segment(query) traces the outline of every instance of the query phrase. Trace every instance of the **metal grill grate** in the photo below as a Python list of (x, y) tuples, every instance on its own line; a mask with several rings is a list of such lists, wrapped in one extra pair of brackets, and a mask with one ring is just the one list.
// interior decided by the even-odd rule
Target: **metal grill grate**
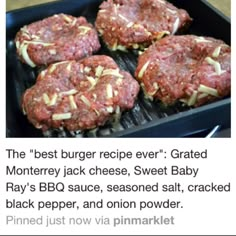
[[(119, 136), (157, 136), (161, 137), (166, 136), (171, 137), (184, 136), (202, 129), (206, 129), (221, 124), (228, 126), (230, 123), (230, 98), (195, 109), (191, 109), (178, 103), (173, 106), (166, 107), (159, 102), (152, 102), (145, 100), (141, 91), (135, 106), (132, 110), (123, 113), (119, 123), (108, 122), (104, 127), (100, 127), (95, 130), (87, 131), (83, 133), (79, 132), (70, 132), (63, 130), (52, 130), (43, 134), (41, 131), (34, 128), (23, 114), (21, 108), (21, 97), (25, 90), (33, 85), (38, 74), (44, 68), (36, 69), (32, 69), (27, 66), (22, 64), (17, 58), (14, 42), (14, 37), (20, 27), (31, 22), (35, 21), (53, 14), (62, 12), (76, 16), (83, 15), (92, 23), (94, 23), (99, 5), (102, 0), (96, 0), (76, 1), (68, 0), (68, 5), (61, 1), (28, 9), (24, 9), (13, 12), (7, 14), (7, 79), (6, 87), (7, 97), (6, 101), (7, 117), (7, 137), (96, 137)], [(230, 43), (230, 22), (220, 15), (212, 10), (204, 0), (194, 1), (176, 1), (172, 1), (178, 7), (185, 8), (195, 20), (188, 33), (212, 36), (218, 38), (222, 38), (225, 42)], [(104, 54), (112, 57), (122, 69), (128, 71), (133, 75), (137, 65), (138, 51), (120, 52), (114, 52), (109, 50), (101, 41), (102, 47), (98, 54)], [(220, 29), (213, 27), (209, 22), (216, 22)], [(199, 10), (206, 12), (199, 17)]]

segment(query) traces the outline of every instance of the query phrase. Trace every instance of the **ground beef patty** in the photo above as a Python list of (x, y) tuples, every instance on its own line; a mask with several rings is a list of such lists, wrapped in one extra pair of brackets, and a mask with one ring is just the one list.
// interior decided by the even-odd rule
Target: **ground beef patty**
[(139, 57), (138, 66), (135, 73), (136, 77), (140, 82), (143, 89), (147, 97), (151, 99), (155, 98), (159, 99), (166, 104), (171, 104), (178, 100), (180, 100), (190, 106), (199, 106), (205, 103), (221, 98), (230, 94), (231, 84), (231, 48), (222, 41), (207, 37), (201, 37), (189, 35), (184, 36), (169, 36), (160, 40), (153, 45)]
[(92, 25), (88, 23), (84, 17), (79, 17), (77, 18), (69, 15), (59, 14), (31, 24), (22, 28), (17, 34), (15, 40), (18, 54), (22, 61), (33, 67), (37, 65), (47, 65), (51, 63), (68, 60), (77, 60), (85, 57), (91, 55), (100, 48), (97, 32)]
[(191, 19), (186, 11), (181, 9), (177, 9), (176, 7), (164, 0), (109, 0), (102, 3), (96, 19), (96, 27), (102, 36), (106, 44), (113, 50), (123, 50), (127, 48), (134, 48), (136, 49), (143, 45), (149, 45), (153, 42), (161, 38), (165, 35), (171, 34), (175, 34), (178, 30), (191, 22)]
[(31, 123), (36, 127), (45, 131), (51, 128), (56, 128), (65, 127), (68, 131), (73, 131), (91, 129), (102, 125), (115, 115), (119, 115), (121, 111), (132, 108), (139, 90), (139, 83), (127, 72), (120, 70), (112, 58), (105, 56), (92, 56), (78, 62), (72, 61), (67, 61), (53, 64), (46, 70), (41, 72), (37, 79), (36, 85), (26, 91), (23, 97), (23, 109), (27, 115)]

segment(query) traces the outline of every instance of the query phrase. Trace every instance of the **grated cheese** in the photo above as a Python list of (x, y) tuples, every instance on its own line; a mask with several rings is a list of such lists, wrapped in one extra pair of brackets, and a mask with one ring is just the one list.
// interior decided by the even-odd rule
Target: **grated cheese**
[(205, 94), (211, 95), (217, 97), (219, 96), (218, 91), (215, 89), (201, 84), (200, 85), (198, 89), (198, 92), (207, 93)]
[(207, 40), (203, 37), (199, 37), (194, 40), (198, 43), (206, 42), (207, 43), (212, 41)]
[(72, 63), (69, 63), (66, 68), (66, 70), (70, 72), (71, 71)]
[(115, 112), (117, 113), (115, 114), (120, 114), (121, 112), (121, 110), (119, 106), (117, 106)]
[(47, 94), (45, 93), (44, 92), (43, 97), (44, 102), (47, 106), (50, 102), (50, 100)]
[(156, 40), (158, 40), (162, 38), (166, 35), (170, 35), (170, 32), (168, 31), (162, 31), (158, 33), (155, 37)]
[(210, 95), (206, 93), (202, 93), (198, 95), (198, 98), (199, 100), (208, 96)]
[(47, 70), (43, 70), (40, 74), (41, 80), (46, 74)]
[(147, 92), (145, 88), (145, 85), (142, 83), (140, 84), (144, 93), (144, 95), (145, 99), (149, 99), (149, 100), (153, 101), (154, 98), (152, 98), (154, 97), (147, 93)]
[(90, 27), (84, 26), (79, 26), (78, 29), (81, 30), (80, 35), (84, 35), (88, 33), (91, 29)]
[(71, 24), (73, 26), (75, 26), (77, 22), (77, 18), (76, 20), (75, 18)]
[(75, 109), (77, 109), (77, 106), (75, 102), (74, 97), (75, 96), (71, 95), (69, 97), (70, 105), (72, 110)]
[(38, 40), (40, 39), (40, 37), (36, 35), (31, 35), (32, 38)]
[(71, 89), (71, 90), (63, 92), (59, 92), (61, 93), (58, 95), (62, 96), (66, 96), (73, 95), (79, 92), (77, 91), (79, 90), (73, 89)]
[(127, 22), (129, 22), (129, 20), (122, 15), (120, 14), (118, 14), (118, 16)]
[(90, 83), (91, 85), (90, 90), (95, 87), (96, 83), (97, 85), (97, 80), (94, 78), (90, 76), (87, 76), (86, 78)]
[(103, 71), (102, 76), (111, 75), (121, 78), (125, 77), (119, 73), (119, 68), (115, 69), (107, 69)]
[(111, 84), (107, 84), (106, 89), (107, 99), (111, 99), (113, 96), (113, 90)]
[(100, 77), (102, 74), (104, 69), (105, 68), (99, 65), (100, 66), (96, 67), (95, 71), (95, 75), (96, 77)]
[(111, 49), (112, 51), (116, 51), (117, 49), (118, 42), (117, 39), (113, 45), (112, 45)]
[(27, 115), (27, 114), (24, 107), (22, 107), (23, 114), (26, 115)]
[(138, 74), (138, 78), (141, 79), (142, 78), (150, 63), (150, 61), (147, 61), (140, 70)]
[(91, 104), (89, 100), (83, 95), (79, 98), (84, 102), (82, 103), (84, 103), (89, 107), (91, 107)]
[(174, 35), (177, 31), (179, 26), (180, 20), (181, 19), (177, 18), (173, 26), (173, 29), (172, 34)]
[(135, 23), (131, 22), (129, 23), (128, 23), (126, 27), (129, 28), (133, 26), (134, 24)]
[(57, 53), (55, 49), (50, 49), (49, 52), (51, 55), (56, 55), (56, 53)]
[(25, 26), (20, 29), (20, 30), (25, 33), (28, 34), (29, 34), (29, 32), (27, 28), (27, 26)]
[(117, 11), (119, 7), (119, 5), (118, 4), (114, 4), (114, 11), (117, 16)]
[(138, 49), (139, 47), (139, 45), (138, 44), (134, 44), (131, 46), (135, 49)]
[(100, 117), (100, 114), (98, 110), (94, 109), (93, 109), (98, 117), (99, 115)]
[(71, 23), (72, 21), (72, 19), (68, 17), (68, 16), (63, 14), (63, 18), (64, 18), (66, 22)]
[(113, 107), (111, 106), (107, 107), (106, 106), (106, 110), (110, 113), (113, 113), (114, 111)]
[(216, 58), (220, 55), (221, 50), (221, 46), (220, 46), (216, 48), (213, 53), (212, 56)]
[(41, 45), (46, 47), (47, 46), (51, 46), (55, 44), (53, 43), (47, 43), (40, 41), (25, 41), (27, 40), (23, 41), (23, 44), (30, 44), (37, 45)]
[(101, 36), (104, 34), (104, 30), (100, 29), (98, 31)]
[(94, 93), (93, 96), (95, 102), (97, 98), (97, 94)]
[(84, 69), (84, 71), (85, 73), (89, 73), (91, 70), (91, 68), (86, 66)]
[(71, 119), (72, 115), (71, 113), (62, 113), (58, 114), (53, 114), (52, 116), (52, 120), (56, 121), (60, 120), (64, 120)]
[(55, 70), (57, 66), (62, 64), (69, 63), (66, 61), (62, 61), (64, 62), (60, 62), (52, 64), (49, 68), (49, 73), (51, 73)]
[(116, 81), (116, 83), (119, 87), (123, 82), (123, 79), (122, 78), (118, 78)]
[(121, 50), (119, 51), (127, 52), (127, 48), (126, 47), (121, 45), (117, 45), (116, 51), (117, 50)]
[(217, 75), (220, 75), (226, 71), (222, 71), (221, 68), (221, 66), (219, 62), (216, 61), (209, 57), (206, 57), (205, 59), (207, 62), (209, 64), (213, 66), (214, 66), (215, 71)]
[(50, 106), (54, 106), (56, 104), (58, 96), (57, 94), (54, 94), (49, 104), (47, 105)]
[(197, 97), (198, 93), (197, 91), (193, 91), (193, 92), (187, 103), (188, 106), (192, 106), (195, 105), (196, 101), (197, 101)]
[(20, 42), (18, 41), (16, 41), (16, 47), (18, 50), (20, 46)]
[(27, 43), (26, 45), (22, 46), (21, 50), (22, 56), (27, 64), (32, 67), (36, 67), (36, 65), (30, 58), (27, 51), (28, 47)]
[(173, 14), (176, 14), (176, 11), (171, 9), (167, 8), (167, 12), (168, 11)]
[(154, 82), (153, 85), (154, 88), (157, 92), (159, 89), (159, 87), (157, 82)]

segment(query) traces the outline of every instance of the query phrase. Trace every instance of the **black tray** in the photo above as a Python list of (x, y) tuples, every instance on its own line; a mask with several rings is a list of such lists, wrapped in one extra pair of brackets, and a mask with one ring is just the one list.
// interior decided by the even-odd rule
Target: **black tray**
[[(78, 133), (63, 131), (50, 131), (45, 134), (33, 127), (22, 113), (21, 106), (21, 99), (22, 95), (26, 89), (34, 84), (40, 69), (33, 69), (23, 64), (17, 59), (14, 38), (18, 30), (25, 25), (57, 13), (65, 13), (77, 16), (85, 16), (92, 23), (94, 23), (101, 0), (64, 0), (13, 11), (7, 13), (6, 16), (6, 72), (7, 76), (6, 81), (6, 137), (42, 137), (46, 136), (53, 137), (136, 137), (186, 137), (202, 131), (210, 129), (217, 125), (228, 128), (231, 126), (231, 99), (227, 98), (201, 107), (192, 109), (179, 104), (170, 107), (166, 107), (159, 103), (150, 102), (144, 99), (142, 92), (140, 94), (136, 105), (133, 110), (124, 113), (119, 124), (114, 125), (108, 124), (95, 130), (86, 132), (82, 135)], [(209, 36), (221, 39), (230, 45), (231, 32), (230, 20), (204, 0), (197, 0), (193, 1), (183, 0), (170, 0), (178, 7), (186, 9), (194, 20), (189, 30), (184, 33)], [(137, 54), (134, 52), (125, 53), (121, 52), (110, 52), (103, 43), (102, 47), (98, 54), (105, 54), (114, 58), (121, 68), (130, 71), (133, 75), (137, 62)]]

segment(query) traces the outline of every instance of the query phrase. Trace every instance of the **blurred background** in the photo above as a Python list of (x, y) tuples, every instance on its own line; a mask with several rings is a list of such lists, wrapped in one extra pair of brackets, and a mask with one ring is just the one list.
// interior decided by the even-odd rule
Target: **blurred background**
[[(56, 0), (16, 0), (6, 0), (6, 11), (9, 11), (15, 9), (21, 8), (38, 4), (46, 3), (47, 2), (52, 2)], [(231, 0), (208, 0), (209, 2), (221, 11), (227, 16), (230, 17), (231, 13)], [(65, 1), (67, 0), (63, 0)]]

